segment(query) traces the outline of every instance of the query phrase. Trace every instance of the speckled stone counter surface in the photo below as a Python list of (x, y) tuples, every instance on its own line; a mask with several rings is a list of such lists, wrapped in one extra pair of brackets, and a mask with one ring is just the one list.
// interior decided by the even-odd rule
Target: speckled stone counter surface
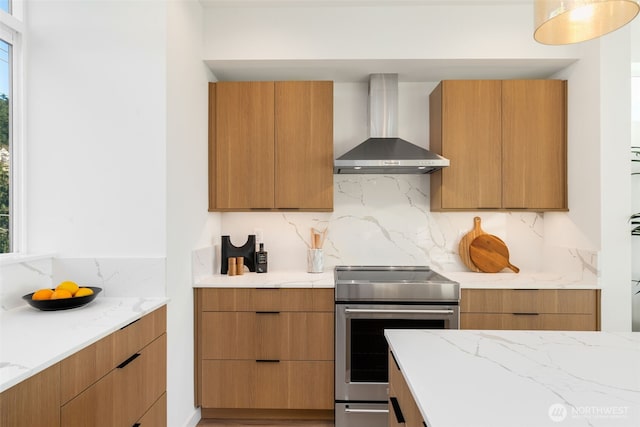
[(199, 288), (232, 287), (243, 288), (258, 288), (262, 287), (271, 288), (333, 288), (334, 284), (333, 271), (318, 273), (309, 273), (298, 271), (274, 271), (276, 272), (258, 273), (254, 273), (246, 272), (241, 275), (232, 276), (224, 275), (213, 275), (201, 277), (195, 280), (194, 287)]
[(461, 284), (461, 288), (498, 289), (600, 289), (599, 285), (591, 280), (568, 274), (558, 273), (534, 272), (526, 272), (514, 273), (507, 270), (499, 273), (452, 272), (441, 273), (446, 277)]
[(0, 392), (47, 368), (124, 326), (166, 304), (168, 300), (164, 298), (125, 298), (105, 297), (99, 296), (86, 306), (67, 310), (53, 311), (40, 311), (27, 305), (0, 312)]
[[(512, 273), (507, 271), (499, 273), (449, 272), (438, 272), (448, 278), (459, 283), (462, 288), (509, 289), (513, 288), (528, 289), (598, 289), (599, 285), (558, 273)], [(270, 287), (274, 288), (299, 287), (317, 288), (326, 287), (334, 287), (333, 269), (322, 273), (308, 273), (301, 271), (277, 271), (261, 274), (245, 272), (242, 276), (230, 276), (217, 274), (198, 277), (194, 282), (194, 287)]]
[(640, 425), (640, 333), (520, 331), (400, 330), (386, 330), (385, 335), (428, 427), (541, 427), (550, 426), (635, 427)]

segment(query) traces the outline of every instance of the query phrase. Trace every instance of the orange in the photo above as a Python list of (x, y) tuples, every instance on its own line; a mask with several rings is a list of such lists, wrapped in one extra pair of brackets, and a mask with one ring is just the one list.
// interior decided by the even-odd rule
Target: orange
[(53, 290), (49, 289), (40, 289), (35, 292), (34, 292), (32, 296), (32, 300), (48, 300), (50, 299), (52, 294), (53, 294)]
[(88, 288), (79, 288), (77, 292), (74, 295), (74, 297), (79, 297), (92, 295), (94, 293), (92, 289)]
[(50, 298), (51, 300), (60, 299), (71, 298), (72, 296), (71, 292), (65, 289), (56, 289), (52, 294)]
[(73, 295), (76, 293), (79, 288), (79, 287), (75, 282), (71, 281), (63, 281), (56, 287), (56, 291), (57, 290), (63, 289), (68, 291)]

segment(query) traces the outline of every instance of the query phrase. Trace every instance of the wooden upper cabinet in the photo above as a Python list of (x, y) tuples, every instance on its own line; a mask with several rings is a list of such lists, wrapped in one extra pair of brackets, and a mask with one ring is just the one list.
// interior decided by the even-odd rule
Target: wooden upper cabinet
[(567, 179), (566, 124), (567, 120), (566, 81), (558, 80), (508, 80), (502, 82), (502, 91), (503, 119), (502, 123), (503, 155), (502, 181), (503, 207), (507, 209), (530, 209), (559, 210), (567, 208)]
[(275, 82), (275, 131), (276, 139), (275, 186), (276, 208), (312, 209), (333, 209), (333, 81), (305, 82)]
[[(436, 198), (432, 198), (432, 209), (500, 208), (501, 204), (501, 106), (500, 98), (501, 90), (500, 81), (442, 81), (430, 97), (431, 129), (430, 141), (431, 147), (451, 161), (452, 165), (431, 176), (432, 192)], [(441, 135), (433, 134), (439, 130)]]
[(274, 87), (273, 82), (217, 82), (215, 86), (215, 208), (221, 209), (238, 208), (263, 208), (268, 209), (274, 207)]
[(297, 81), (293, 82), (218, 82), (209, 84), (209, 211), (232, 211), (293, 209), (311, 211), (331, 211), (333, 207), (333, 81)]
[(454, 80), (441, 82), (430, 95), (430, 149), (450, 159), (451, 165), (431, 175), (431, 211), (490, 209), (500, 210), (523, 209), (534, 211), (567, 210), (566, 147), (566, 80)]

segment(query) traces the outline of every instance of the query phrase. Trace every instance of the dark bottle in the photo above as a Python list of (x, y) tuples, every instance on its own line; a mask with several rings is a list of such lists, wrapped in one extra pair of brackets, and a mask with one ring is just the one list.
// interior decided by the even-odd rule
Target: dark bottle
[(267, 273), (268, 266), (268, 262), (267, 253), (264, 249), (264, 244), (260, 242), (259, 247), (259, 251), (256, 252), (256, 273)]

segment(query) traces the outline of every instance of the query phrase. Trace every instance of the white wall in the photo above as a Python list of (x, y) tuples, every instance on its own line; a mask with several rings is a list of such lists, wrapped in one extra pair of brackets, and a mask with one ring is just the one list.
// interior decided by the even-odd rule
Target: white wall
[(27, 183), (27, 249), (31, 252), (56, 252), (62, 256), (164, 256), (166, 248), (165, 222), (166, 130), (162, 124), (166, 118), (166, 8), (162, 2), (81, 1), (26, 1), (27, 37)]
[(199, 412), (194, 408), (193, 353), (193, 294), (190, 256), (193, 249), (211, 244), (211, 236), (219, 234), (219, 214), (208, 214), (208, 91), (207, 82), (214, 79), (203, 62), (201, 47), (203, 28), (203, 21), (200, 3), (196, 1), (170, 1), (168, 5), (167, 77), (167, 152), (168, 164), (166, 188), (167, 192), (167, 295), (170, 299), (168, 309), (168, 426), (180, 426), (193, 425), (199, 418)]

